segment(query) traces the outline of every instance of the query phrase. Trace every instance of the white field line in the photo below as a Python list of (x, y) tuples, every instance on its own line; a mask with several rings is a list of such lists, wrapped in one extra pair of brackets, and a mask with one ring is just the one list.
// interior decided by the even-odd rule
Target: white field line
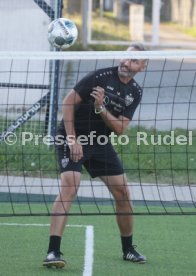
[[(21, 226), (28, 227), (26, 226), (39, 227), (48, 227), (51, 225), (49, 224), (38, 224), (34, 223), (30, 224), (16, 223), (0, 223), (0, 226)], [(85, 227), (86, 229), (87, 225), (66, 225), (66, 227)]]
[(93, 265), (94, 247), (94, 230), (93, 226), (89, 225), (86, 227), (85, 248), (84, 266), (83, 276), (91, 276), (92, 274), (93, 269)]
[[(86, 228), (85, 235), (85, 248), (84, 265), (83, 276), (92, 276), (93, 267), (94, 251), (94, 227), (91, 225), (68, 225), (65, 227), (82, 227)], [(0, 226), (13, 226), (32, 227), (48, 227), (51, 225), (49, 224), (38, 224), (34, 223), (32, 224), (14, 223), (0, 223)]]

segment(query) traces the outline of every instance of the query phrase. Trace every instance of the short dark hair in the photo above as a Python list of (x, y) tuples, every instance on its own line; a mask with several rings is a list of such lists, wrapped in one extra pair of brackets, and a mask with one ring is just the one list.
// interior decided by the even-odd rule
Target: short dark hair
[(133, 43), (127, 48), (129, 49), (130, 48), (134, 48), (139, 51), (145, 51), (146, 50), (143, 44), (141, 43)]
[[(128, 48), (127, 50), (131, 50), (131, 48), (133, 48), (137, 51), (146, 51), (146, 49), (142, 43), (131, 43), (131, 44)], [(145, 63), (148, 62), (148, 59), (143, 59), (143, 60)]]

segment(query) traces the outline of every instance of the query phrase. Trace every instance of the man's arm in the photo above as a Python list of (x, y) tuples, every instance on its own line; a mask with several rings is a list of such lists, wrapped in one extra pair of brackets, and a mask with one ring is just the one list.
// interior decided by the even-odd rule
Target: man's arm
[(117, 118), (110, 113), (106, 108), (105, 110), (100, 113), (100, 115), (104, 121), (106, 125), (110, 128), (110, 130), (114, 131), (115, 134), (120, 135), (124, 133), (124, 132), (127, 128), (129, 124), (130, 120), (127, 118), (121, 115)]
[(75, 105), (79, 104), (81, 101), (81, 97), (74, 91), (76, 90), (71, 90), (64, 99), (63, 102), (63, 106), (62, 111), (63, 109), (63, 114), (64, 124), (66, 132), (67, 135), (71, 135), (75, 136), (74, 119), (74, 109)]
[(104, 93), (104, 89), (98, 86), (96, 87), (94, 87), (92, 92), (91, 95), (95, 100), (94, 105), (96, 109), (100, 110), (100, 112), (98, 112), (104, 121), (105, 123), (110, 129), (111, 130), (115, 132), (115, 134), (120, 135), (125, 131), (129, 124), (130, 120), (127, 118), (123, 116), (116, 117), (111, 114), (108, 110), (104, 108), (100, 109), (100, 107), (104, 106), (103, 105)]
[(71, 159), (75, 162), (77, 162), (83, 157), (83, 153), (82, 146), (79, 144), (77, 144), (74, 122), (74, 109), (75, 105), (79, 104), (82, 100), (78, 93), (77, 94), (75, 90), (71, 90), (64, 99), (63, 102), (63, 106), (62, 111), (63, 109), (63, 115), (65, 130), (67, 135), (68, 143), (69, 143), (69, 139), (72, 143), (70, 145), (68, 144), (70, 149), (70, 155)]

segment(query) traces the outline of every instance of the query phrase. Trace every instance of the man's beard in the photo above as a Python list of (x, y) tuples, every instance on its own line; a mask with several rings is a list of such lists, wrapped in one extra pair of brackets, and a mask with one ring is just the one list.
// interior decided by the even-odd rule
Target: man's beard
[[(136, 73), (130, 70), (125, 66), (123, 65), (119, 65), (118, 68), (118, 73), (120, 77), (125, 78), (130, 78), (134, 77)], [(125, 70), (123, 69), (124, 67), (125, 69)]]

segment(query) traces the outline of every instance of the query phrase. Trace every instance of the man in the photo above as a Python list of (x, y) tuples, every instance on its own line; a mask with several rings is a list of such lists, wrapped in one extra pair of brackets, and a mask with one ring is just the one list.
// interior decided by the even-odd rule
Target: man
[[(87, 75), (81, 80), (76, 85), (68, 94), (63, 101), (63, 120), (59, 128), (58, 134), (63, 135), (65, 141), (64, 145), (57, 146), (57, 150), (61, 175), (61, 190), (54, 203), (52, 211), (53, 214), (67, 214), (71, 208), (71, 204), (75, 197), (80, 183), (80, 177), (82, 165), (84, 166), (92, 177), (98, 177), (105, 183), (115, 200), (118, 226), (120, 231), (123, 255), (124, 260), (140, 263), (146, 263), (146, 257), (137, 252), (132, 244), (133, 234), (133, 216), (131, 214), (133, 210), (127, 185), (127, 180), (120, 161), (110, 142), (104, 145), (98, 143), (96, 138), (100, 135), (104, 135), (107, 137), (113, 132), (119, 136), (126, 130), (141, 99), (142, 94), (142, 90), (132, 77), (146, 67), (146, 60), (130, 59), (120, 60), (119, 66), (115, 67), (100, 69)], [(50, 238), (47, 257), (43, 262), (43, 265), (48, 267), (53, 266), (62, 268), (65, 264), (65, 260), (61, 256), (60, 247), (61, 239), (67, 220), (67, 215), (53, 216), (51, 219)], [(93, 140), (83, 145), (78, 140), (80, 135), (87, 137), (93, 133)], [(127, 51), (144, 51), (143, 45), (136, 44), (129, 47)]]

